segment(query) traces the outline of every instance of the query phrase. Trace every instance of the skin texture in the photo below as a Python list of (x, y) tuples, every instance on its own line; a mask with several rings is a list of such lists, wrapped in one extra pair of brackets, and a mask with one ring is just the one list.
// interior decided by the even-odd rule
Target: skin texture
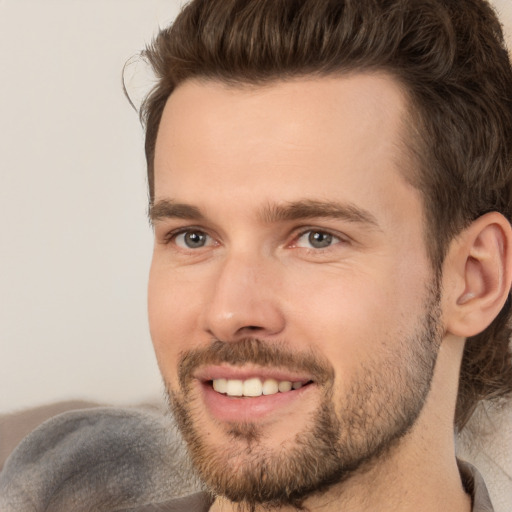
[[(257, 488), (263, 461), (281, 461), (273, 473), (271, 463), (264, 468), (269, 480), (286, 482), (293, 487), (294, 475), (310, 462), (295, 456), (303, 443), (327, 438), (331, 444), (323, 448), (339, 466), (328, 482), (309, 479), (301, 494), (291, 489), (278, 499), (275, 489), (253, 499), (255, 508), (263, 500), (285, 511), (298, 500), (311, 510), (337, 510), (343, 504), (353, 510), (470, 510), (469, 499), (461, 487), (453, 453), (453, 414), (464, 338), (490, 320), (510, 282), (508, 270), (492, 280), (477, 255), (468, 266), (468, 256), (484, 229), (489, 237), (480, 244), (501, 262), (509, 245), (507, 226), (497, 214), (456, 242), (449, 252), (441, 282), (433, 274), (425, 246), (421, 196), (402, 176), (407, 156), (403, 141), (407, 104), (400, 86), (384, 74), (358, 74), (345, 77), (294, 80), (261, 87), (230, 87), (214, 82), (185, 82), (169, 97), (160, 126), (155, 155), (155, 201), (151, 214), (156, 235), (149, 287), (149, 310), (151, 331), (159, 366), (192, 453), (204, 477), (220, 496), (211, 510), (234, 510), (233, 501)], [(277, 371), (281, 379), (313, 381), (301, 392), (251, 405), (250, 399), (212, 398), (209, 380), (219, 375), (231, 378), (265, 377)], [(494, 303), (475, 325), (467, 324), (496, 280)], [(333, 461), (321, 456), (314, 473), (320, 473)], [(255, 484), (244, 488), (253, 472)], [(311, 493), (316, 484), (322, 492)]]

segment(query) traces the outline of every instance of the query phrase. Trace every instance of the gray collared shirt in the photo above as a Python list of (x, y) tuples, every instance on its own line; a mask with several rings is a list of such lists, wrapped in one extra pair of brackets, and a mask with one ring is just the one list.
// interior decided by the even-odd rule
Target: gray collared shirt
[[(472, 497), (472, 512), (492, 512), (494, 511), (484, 480), (476, 468), (469, 463), (459, 460), (458, 464), (462, 482), (466, 491)], [(126, 512), (208, 512), (211, 506), (212, 502), (211, 498), (205, 493), (198, 493), (182, 498), (174, 499), (165, 503), (149, 505), (139, 508), (123, 511)]]
[(468, 463), (460, 460), (458, 460), (459, 471), (460, 471), (462, 482), (466, 491), (472, 498), (472, 512), (492, 512), (494, 511), (488, 491), (484, 481), (481, 475), (475, 467)]

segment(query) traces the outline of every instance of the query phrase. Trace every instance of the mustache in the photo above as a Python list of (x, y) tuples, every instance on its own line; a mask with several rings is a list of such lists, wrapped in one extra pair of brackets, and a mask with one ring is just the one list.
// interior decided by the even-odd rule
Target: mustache
[(178, 376), (181, 388), (186, 389), (192, 378), (194, 371), (202, 366), (211, 365), (229, 364), (233, 366), (242, 366), (246, 364), (252, 364), (264, 367), (284, 368), (297, 373), (305, 373), (311, 376), (314, 381), (319, 384), (325, 384), (334, 380), (334, 369), (328, 360), (311, 351), (303, 352), (291, 351), (278, 342), (269, 342), (254, 338), (246, 338), (231, 342), (227, 342), (215, 339), (207, 346), (187, 351), (182, 353), (178, 365)]

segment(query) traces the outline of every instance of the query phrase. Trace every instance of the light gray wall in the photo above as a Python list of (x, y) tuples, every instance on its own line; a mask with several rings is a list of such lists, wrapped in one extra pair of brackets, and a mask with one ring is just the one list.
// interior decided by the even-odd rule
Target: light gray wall
[(0, 412), (55, 400), (81, 398), (120, 403), (133, 402), (161, 394), (161, 385), (149, 338), (146, 315), (146, 283), (153, 236), (146, 220), (146, 186), (142, 130), (137, 117), (122, 94), (121, 73), (124, 62), (149, 42), (160, 24), (165, 26), (177, 13), (179, 0), (0, 0), (0, 401)]
[[(0, 403), (0, 413), (55, 400), (82, 398), (117, 403), (132, 403), (161, 394), (161, 385), (150, 344), (146, 316), (146, 282), (153, 237), (146, 220), (146, 189), (142, 132), (136, 114), (131, 110), (122, 94), (120, 76), (123, 63), (149, 41), (159, 25), (166, 25), (177, 12), (180, 0), (0, 0)], [(507, 25), (512, 28), (512, 0), (495, 0)]]

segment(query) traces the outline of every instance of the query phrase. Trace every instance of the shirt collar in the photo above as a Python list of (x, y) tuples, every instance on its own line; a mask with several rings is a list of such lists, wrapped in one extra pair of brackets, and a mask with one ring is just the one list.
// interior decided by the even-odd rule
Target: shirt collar
[(466, 461), (458, 460), (458, 465), (463, 485), (466, 491), (472, 497), (472, 512), (494, 512), (490, 497), (484, 481), (477, 469)]

